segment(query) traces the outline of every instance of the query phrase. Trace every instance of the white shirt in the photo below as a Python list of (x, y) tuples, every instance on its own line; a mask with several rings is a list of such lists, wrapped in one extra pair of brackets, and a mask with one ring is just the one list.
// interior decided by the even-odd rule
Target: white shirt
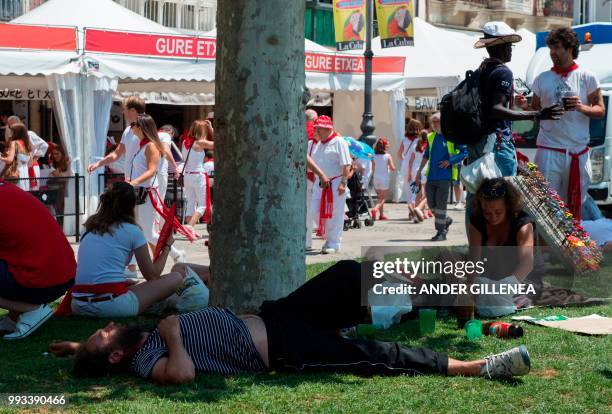
[[(204, 172), (208, 174), (210, 177), (211, 173), (215, 173), (214, 172), (214, 161), (208, 161), (203, 164), (203, 166)], [(213, 175), (215, 174), (211, 174)]]
[[(161, 175), (168, 175), (168, 161), (165, 157), (164, 154), (161, 154), (159, 173)], [(163, 146), (165, 147), (164, 143), (165, 144), (171, 145), (172, 141), (172, 139), (168, 133), (164, 132), (159, 132), (158, 135)]]
[[(126, 173), (130, 175), (130, 180), (138, 178), (148, 170), (148, 164), (145, 153), (148, 146), (151, 145), (156, 145), (152, 143), (148, 143), (140, 149), (138, 149), (133, 159), (133, 162), (129, 169)], [(159, 181), (156, 179), (158, 174), (154, 174), (151, 178), (137, 185), (139, 187), (155, 187), (155, 188), (159, 186)], [(158, 166), (158, 172), (159, 170), (159, 164)]]
[(348, 144), (342, 137), (338, 136), (324, 144), (323, 142), (319, 142), (315, 149), (314, 149), (311, 157), (314, 161), (329, 179), (342, 175), (343, 166), (347, 166), (352, 164)]
[(190, 152), (188, 152), (189, 155), (184, 167), (184, 173), (204, 172), (204, 166), (203, 161), (204, 163), (205, 152), (204, 150), (198, 151), (192, 147)]
[(376, 154), (373, 161), (374, 165), (374, 180), (386, 180), (389, 175), (389, 162), (388, 160), (392, 157), (388, 154)]
[(130, 168), (135, 155), (139, 149), (139, 139), (132, 131), (131, 127), (129, 125), (124, 131), (120, 143), (124, 145), (125, 149), (124, 160), (124, 170), (128, 175), (130, 172)]
[(41, 157), (45, 156), (49, 145), (33, 131), (28, 131), (28, 135), (32, 146), (32, 157)]
[[(534, 94), (540, 98), (541, 107), (545, 108), (555, 104), (563, 106), (562, 93), (568, 89), (578, 94), (583, 104), (588, 104), (588, 96), (600, 88), (598, 78), (592, 73), (588, 71), (578, 69), (569, 73), (567, 77), (563, 78), (558, 74), (552, 71), (543, 72), (535, 80), (532, 88)], [(590, 120), (587, 116), (574, 110), (566, 112), (560, 120), (544, 120), (540, 122), (540, 128), (537, 140), (537, 145), (563, 149), (588, 145), (590, 138), (589, 130)]]
[(598, 246), (602, 246), (608, 242), (612, 242), (612, 220), (603, 218), (597, 220), (591, 221), (582, 221), (581, 225), (584, 229), (591, 237), (597, 244)]
[(401, 143), (403, 146), (402, 156), (403, 160), (407, 160), (406, 159), (409, 154), (410, 149), (414, 142), (414, 140), (411, 140), (406, 137), (405, 136), (402, 140), (402, 143)]

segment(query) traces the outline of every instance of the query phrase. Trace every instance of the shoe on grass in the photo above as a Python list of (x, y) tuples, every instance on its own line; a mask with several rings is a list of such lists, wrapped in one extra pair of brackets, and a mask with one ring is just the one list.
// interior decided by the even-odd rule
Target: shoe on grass
[(15, 331), (17, 322), (13, 321), (9, 316), (6, 316), (0, 319), (0, 332), (5, 333), (11, 333)]
[(17, 322), (15, 330), (11, 333), (4, 336), (4, 339), (9, 340), (15, 340), (24, 338), (31, 334), (53, 315), (52, 309), (48, 305), (44, 304), (39, 307), (31, 311), (27, 312), (21, 314)]
[(323, 254), (333, 254), (337, 253), (339, 249), (336, 249), (328, 247), (324, 247), (321, 252)]
[(521, 345), (501, 353), (485, 357), (486, 364), (481, 369), (480, 376), (490, 379), (497, 378), (508, 378), (516, 376), (522, 376), (528, 374), (531, 367), (529, 354), (525, 345)]

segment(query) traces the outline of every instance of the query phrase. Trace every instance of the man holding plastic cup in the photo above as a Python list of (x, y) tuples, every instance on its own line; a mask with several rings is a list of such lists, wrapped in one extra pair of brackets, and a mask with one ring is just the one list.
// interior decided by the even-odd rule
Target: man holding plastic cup
[(598, 80), (593, 73), (579, 68), (575, 61), (578, 57), (580, 44), (575, 32), (569, 28), (560, 28), (551, 31), (546, 40), (554, 66), (548, 71), (542, 73), (535, 80), (532, 88), (534, 93), (532, 105), (535, 110), (555, 104), (563, 105), (565, 113), (559, 121), (541, 120), (537, 142), (537, 150), (535, 161), (543, 174), (567, 205), (578, 221), (581, 216), (581, 206), (586, 197), (591, 175), (588, 146), (590, 139), (589, 132), (590, 118), (602, 118), (605, 114), (605, 107)]

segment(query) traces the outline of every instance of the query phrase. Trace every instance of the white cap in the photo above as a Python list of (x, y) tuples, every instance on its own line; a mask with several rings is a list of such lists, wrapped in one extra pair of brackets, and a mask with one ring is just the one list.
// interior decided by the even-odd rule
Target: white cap
[(493, 21), (485, 24), (483, 28), (484, 37), (478, 40), (474, 46), (474, 48), (478, 48), (489, 47), (506, 43), (516, 43), (521, 41), (522, 37), (515, 32), (509, 25), (504, 22), (498, 21)]

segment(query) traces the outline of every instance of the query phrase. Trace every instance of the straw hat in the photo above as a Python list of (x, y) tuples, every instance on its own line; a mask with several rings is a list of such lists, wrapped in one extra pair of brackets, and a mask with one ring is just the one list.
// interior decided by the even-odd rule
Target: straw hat
[(483, 30), (484, 37), (479, 39), (474, 45), (474, 48), (479, 48), (490, 47), (508, 43), (519, 43), (523, 38), (518, 34), (509, 26), (504, 22), (495, 21), (493, 22), (489, 22), (484, 25)]

